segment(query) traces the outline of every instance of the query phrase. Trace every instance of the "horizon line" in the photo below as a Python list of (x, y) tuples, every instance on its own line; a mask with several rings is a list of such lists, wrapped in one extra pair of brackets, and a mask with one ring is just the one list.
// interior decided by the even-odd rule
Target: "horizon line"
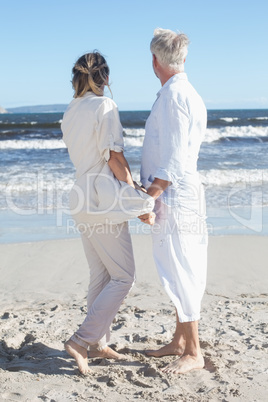
[[(13, 110), (27, 108), (38, 108), (45, 107), (43, 108), (54, 107), (67, 107), (69, 103), (57, 103), (53, 104), (47, 104), (29, 105), (10, 107), (5, 108), (0, 106), (0, 107), (8, 112)], [(212, 107), (208, 108), (207, 106), (207, 110), (268, 110), (268, 107), (218, 107), (214, 106), (216, 107)], [(118, 108), (119, 111), (150, 111), (151, 109), (152, 108), (140, 109), (142, 108), (138, 108), (134, 107), (136, 108)], [(56, 113), (55, 111), (51, 111), (50, 113)], [(57, 112), (61, 114), (62, 111)], [(6, 114), (4, 113), (0, 113), (1, 114)]]

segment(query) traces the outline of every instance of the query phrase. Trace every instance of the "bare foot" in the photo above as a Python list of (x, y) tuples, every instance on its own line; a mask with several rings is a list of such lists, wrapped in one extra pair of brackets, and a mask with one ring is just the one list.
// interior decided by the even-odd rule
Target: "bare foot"
[(127, 360), (127, 358), (125, 355), (117, 353), (117, 352), (112, 349), (108, 346), (107, 346), (101, 350), (96, 349), (98, 348), (90, 347), (90, 351), (88, 352), (88, 356), (91, 358), (98, 358), (98, 357), (110, 359), (121, 360)]
[(147, 356), (160, 357), (172, 355), (182, 356), (184, 351), (184, 348), (175, 346), (172, 342), (164, 346), (157, 350), (145, 350), (145, 353)]
[(65, 349), (69, 355), (73, 357), (75, 359), (78, 366), (79, 371), (84, 375), (88, 373), (89, 371), (87, 357), (87, 350), (73, 341), (69, 339), (64, 345)]
[(166, 366), (165, 368), (161, 369), (161, 371), (166, 373), (183, 374), (188, 372), (194, 369), (202, 369), (204, 366), (204, 360), (202, 355), (197, 356), (185, 355), (180, 358), (178, 358), (174, 361)]

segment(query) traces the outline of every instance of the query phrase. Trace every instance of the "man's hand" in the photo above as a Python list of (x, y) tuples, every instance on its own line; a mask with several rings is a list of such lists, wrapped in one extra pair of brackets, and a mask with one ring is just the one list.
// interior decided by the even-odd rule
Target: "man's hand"
[(136, 190), (142, 191), (146, 193), (147, 193), (147, 192), (144, 186), (140, 186), (136, 181), (134, 181), (134, 185)]
[(154, 212), (150, 212), (150, 213), (145, 214), (138, 217), (142, 222), (150, 225), (154, 225), (155, 221), (155, 218), (156, 216)]

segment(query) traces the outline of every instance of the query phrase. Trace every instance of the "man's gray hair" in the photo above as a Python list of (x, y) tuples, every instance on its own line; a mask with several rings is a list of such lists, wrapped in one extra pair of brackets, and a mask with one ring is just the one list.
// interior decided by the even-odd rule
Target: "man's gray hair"
[(176, 71), (184, 71), (184, 63), (186, 56), (188, 52), (187, 48), (189, 44), (189, 39), (185, 34), (181, 33), (177, 33), (167, 29), (158, 28), (154, 30), (154, 36), (151, 42), (150, 47), (151, 52), (155, 55), (161, 65), (170, 67)]

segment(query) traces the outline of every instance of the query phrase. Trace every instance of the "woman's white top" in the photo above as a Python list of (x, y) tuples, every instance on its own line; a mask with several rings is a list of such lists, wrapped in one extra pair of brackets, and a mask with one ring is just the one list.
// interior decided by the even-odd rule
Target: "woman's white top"
[(77, 179), (87, 172), (92, 172), (97, 173), (101, 170), (104, 161), (108, 161), (110, 157), (110, 149), (120, 153), (124, 149), (123, 140), (123, 131), (117, 107), (113, 100), (104, 96), (98, 96), (91, 92), (87, 92), (83, 97), (76, 98), (72, 100), (64, 114), (61, 126), (63, 134), (63, 141), (66, 143), (70, 157), (76, 169), (76, 177)]
[(151, 211), (154, 206), (154, 199), (141, 191), (136, 190), (124, 182), (119, 182), (114, 176), (107, 162), (110, 158), (110, 151), (120, 152), (124, 150), (123, 141), (123, 131), (120, 121), (117, 107), (113, 100), (104, 96), (98, 96), (91, 92), (87, 92), (83, 97), (75, 98), (69, 105), (63, 117), (61, 127), (63, 134), (63, 140), (67, 146), (70, 158), (76, 169), (76, 181), (70, 193), (70, 210), (77, 224), (89, 226), (97, 224), (118, 224)]

